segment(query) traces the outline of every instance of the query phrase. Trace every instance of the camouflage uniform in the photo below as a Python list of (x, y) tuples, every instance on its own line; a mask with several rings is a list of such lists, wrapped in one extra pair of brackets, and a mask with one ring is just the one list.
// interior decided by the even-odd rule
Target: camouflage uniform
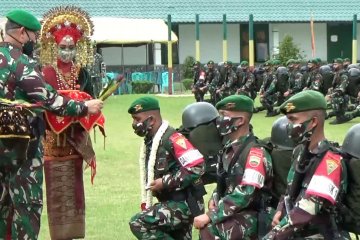
[[(186, 197), (191, 186), (193, 186), (194, 182), (198, 181), (204, 170), (204, 164), (202, 163), (186, 169), (180, 166), (180, 160), (175, 157), (174, 146), (178, 142), (172, 142), (171, 137), (176, 131), (169, 126), (162, 138), (157, 154), (157, 159), (155, 165), (154, 179), (162, 178), (164, 188), (161, 192), (155, 194), (159, 202), (132, 217), (129, 224), (132, 232), (138, 239), (192, 239), (192, 228), (193, 216), (187, 201)], [(146, 163), (149, 159), (152, 143), (152, 138), (145, 137), (146, 153)], [(198, 206), (203, 212), (203, 201), (199, 199)]]
[[(43, 125), (42, 115), (38, 114), (33, 120), (33, 124), (35, 139), (30, 145), (28, 149), (27, 158), (21, 165), (15, 166), (10, 170), (9, 166), (1, 166), (1, 171), (4, 175), (1, 181), (8, 193), (2, 203), (0, 226), (0, 238), (4, 240), (6, 235), (14, 239), (36, 239), (39, 231), (42, 208), (43, 158), (43, 151), (41, 143), (44, 128)], [(4, 42), (0, 44), (0, 97), (12, 100), (23, 100), (34, 103), (41, 103), (44, 108), (53, 112), (59, 115), (67, 115), (74, 116), (87, 114), (87, 109), (84, 105), (72, 100), (65, 99), (43, 81), (41, 74), (36, 67), (36, 62), (24, 55), (21, 50), (8, 43)], [(2, 155), (6, 149), (1, 149)]]
[(294, 67), (291, 72), (290, 70), (289, 73), (289, 87), (288, 92), (289, 90), (289, 95), (285, 97), (288, 98), (292, 96), (299, 92), (304, 88), (303, 79), (303, 75), (300, 71), (299, 66), (299, 61), (297, 60), (296, 59), (294, 63)]
[(268, 117), (277, 115), (278, 114), (275, 110), (274, 112), (274, 105), (278, 98), (277, 80), (278, 81), (276, 74), (272, 73), (271, 79), (272, 79), (270, 84), (268, 88), (264, 93), (263, 98), (264, 105), (266, 106), (267, 112), (266, 116)]
[(219, 90), (218, 88), (220, 98), (223, 99), (228, 96), (235, 94), (237, 90), (239, 85), (238, 86), (237, 78), (236, 74), (232, 68), (232, 63), (230, 62), (226, 62), (224, 63), (226, 71), (225, 74), (224, 81), (221, 86)]
[[(211, 103), (215, 105), (217, 101), (216, 98), (216, 90), (217, 86), (216, 86), (219, 82), (220, 74), (218, 70), (218, 69), (213, 66), (214, 62), (210, 61), (208, 63), (208, 68), (205, 74), (205, 80), (207, 87), (209, 90), (211, 97)], [(212, 66), (210, 68), (210, 62)]]
[(349, 100), (349, 96), (347, 94), (346, 90), (348, 86), (349, 82), (347, 71), (343, 69), (342, 69), (336, 72), (335, 72), (335, 73), (333, 81), (333, 87), (330, 91), (331, 97), (331, 104), (333, 109), (333, 113), (329, 113), (332, 115), (332, 114), (336, 116), (335, 120), (330, 123), (332, 124), (337, 124), (345, 122), (351, 119), (345, 116), (345, 114)]
[[(271, 222), (273, 210), (270, 206), (264, 206), (261, 210), (259, 203), (267, 197), (263, 189), (269, 188), (272, 176), (272, 167), (271, 156), (263, 147), (256, 145), (254, 136), (250, 133), (249, 135), (240, 137), (238, 140), (232, 142), (230, 141), (225, 145), (221, 163), (218, 166), (218, 172), (225, 171), (227, 176), (221, 191), (218, 182), (218, 188), (213, 192), (212, 199), (214, 200), (216, 207), (208, 212), (211, 222), (204, 228), (200, 230), (201, 239), (245, 239), (257, 237), (258, 233), (258, 226), (264, 227)], [(248, 168), (247, 164), (253, 160), (259, 160), (259, 156), (261, 159), (256, 165), (263, 164), (264, 170), (264, 176), (261, 187), (246, 182), (249, 176), (247, 174)], [(233, 159), (235, 154), (238, 150), (242, 151), (237, 159)], [(258, 216), (262, 210), (265, 214), (261, 220)], [(255, 151), (260, 155), (254, 156), (252, 151)], [(223, 195), (220, 191), (224, 192)]]
[(312, 59), (314, 60), (309, 60), (309, 64), (311, 64), (313, 65), (307, 79), (306, 84), (307, 89), (318, 91), (323, 93), (323, 78), (319, 71), (319, 70), (317, 67), (317, 60), (316, 60)]
[(269, 109), (269, 103), (267, 99), (265, 99), (264, 95), (265, 93), (268, 89), (273, 79), (272, 68), (269, 61), (266, 61), (264, 65), (265, 70), (262, 77), (263, 81), (259, 91), (261, 107), (257, 107), (255, 110), (255, 112), (264, 111), (262, 110)]
[(240, 86), (237, 91), (238, 94), (242, 94), (254, 99), (256, 98), (256, 92), (255, 87), (256, 89), (255, 83), (255, 79), (254, 74), (250, 72), (248, 68), (245, 70), (243, 70), (237, 74), (238, 80), (238, 81), (240, 84)]
[[(292, 237), (299, 237), (302, 239), (304, 237), (313, 235), (320, 232), (326, 239), (334, 239), (334, 230), (336, 231), (331, 224), (331, 207), (333, 206), (326, 198), (305, 194), (308, 188), (316, 169), (327, 152), (335, 153), (330, 149), (330, 144), (327, 140), (323, 140), (318, 143), (316, 149), (312, 150), (310, 157), (309, 166), (301, 183), (298, 183), (300, 187), (298, 196), (295, 197), (294, 202), (289, 205), (293, 205), (293, 209), (288, 209), (287, 202), (284, 197), (279, 202), (277, 210), (282, 212), (282, 218), (279, 224), (275, 226), (269, 234), (263, 238), (264, 240), (271, 239), (289, 239)], [(293, 154), (293, 163), (288, 174), (287, 183), (288, 181), (288, 187), (285, 196), (289, 193), (293, 183), (297, 161), (294, 160), (298, 159), (304, 150), (304, 145), (300, 144), (295, 148)], [(337, 167), (341, 168), (341, 172), (340, 187), (339, 191), (340, 193), (346, 190), (347, 183), (345, 162), (341, 160), (341, 165), (336, 165), (336, 168), (327, 171), (334, 171)], [(321, 185), (317, 188), (327, 188), (327, 185)], [(342, 233), (344, 234), (342, 239), (347, 239), (347, 233)]]
[(204, 101), (204, 97), (206, 90), (202, 90), (199, 88), (203, 88), (206, 87), (205, 76), (204, 78), (205, 73), (201, 70), (200, 62), (196, 61), (198, 62), (195, 62), (193, 68), (194, 72), (193, 79), (193, 85), (192, 90), (194, 94), (194, 96), (197, 102), (201, 102)]

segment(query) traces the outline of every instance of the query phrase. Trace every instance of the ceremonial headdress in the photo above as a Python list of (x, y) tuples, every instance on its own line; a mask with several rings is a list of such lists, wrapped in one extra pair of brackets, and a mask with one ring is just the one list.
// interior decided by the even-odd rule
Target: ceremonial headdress
[(84, 66), (92, 63), (93, 59), (93, 49), (90, 37), (93, 33), (94, 26), (88, 14), (88, 13), (77, 7), (71, 6), (62, 6), (51, 9), (44, 15), (40, 38), (41, 46), (41, 54), (40, 59), (43, 64), (52, 64), (56, 62), (57, 56), (57, 46), (65, 36), (69, 36), (77, 46), (76, 63)]

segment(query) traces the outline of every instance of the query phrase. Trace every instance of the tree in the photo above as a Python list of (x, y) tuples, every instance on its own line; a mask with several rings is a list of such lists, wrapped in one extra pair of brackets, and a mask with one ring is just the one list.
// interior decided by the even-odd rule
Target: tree
[(278, 58), (284, 66), (288, 60), (291, 59), (302, 59), (303, 57), (300, 53), (300, 49), (293, 41), (293, 37), (289, 35), (285, 35), (283, 41), (280, 43), (279, 48), (279, 53)]
[(195, 61), (195, 58), (191, 56), (187, 56), (184, 61), (183, 65), (182, 66), (182, 75), (183, 79), (192, 79), (193, 77), (193, 65)]

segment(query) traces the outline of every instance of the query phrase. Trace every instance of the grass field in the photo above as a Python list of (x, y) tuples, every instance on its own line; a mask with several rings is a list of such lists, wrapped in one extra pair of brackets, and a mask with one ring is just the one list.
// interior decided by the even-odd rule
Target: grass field
[[(105, 151), (104, 148), (104, 141), (99, 131), (96, 131), (96, 143), (94, 143), (97, 156), (97, 175), (92, 186), (90, 182), (90, 170), (85, 171), (84, 177), (86, 200), (86, 239), (107, 240), (122, 240), (135, 239), (132, 235), (129, 229), (128, 224), (130, 217), (139, 211), (139, 188), (138, 155), (140, 144), (143, 141), (133, 133), (131, 126), (131, 117), (126, 111), (131, 102), (142, 95), (120, 95), (114, 96), (107, 100), (104, 110), (106, 118), (106, 130), (107, 136), (105, 142)], [(181, 122), (181, 115), (182, 111), (187, 104), (194, 102), (194, 97), (157, 97), (160, 102), (163, 118), (169, 121), (174, 128), (179, 126)], [(252, 121), (255, 133), (258, 137), (263, 138), (270, 136), (271, 126), (276, 117), (268, 118), (264, 118), (265, 112), (254, 114)], [(350, 122), (340, 125), (333, 126), (326, 123), (326, 135), (328, 139), (341, 142), (347, 130), (353, 125), (360, 122), (360, 119), (355, 119)], [(41, 227), (39, 239), (44, 240), (50, 239), (48, 227), (46, 208), (46, 199), (44, 199), (44, 208), (41, 221)]]

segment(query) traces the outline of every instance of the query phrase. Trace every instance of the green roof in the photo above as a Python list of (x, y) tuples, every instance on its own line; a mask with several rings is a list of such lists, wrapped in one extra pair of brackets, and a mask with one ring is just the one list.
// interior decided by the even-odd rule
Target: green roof
[(199, 14), (200, 18), (200, 22), (222, 22), (222, 15), (226, 13), (228, 22), (247, 22), (251, 12), (254, 16), (254, 22), (308, 22), (312, 13), (315, 22), (344, 21), (352, 21), (354, 15), (360, 11), (360, 0), (335, 1), (319, 0), (219, 0), (128, 0), (46, 0), (2, 0), (0, 10), (0, 15), (3, 16), (9, 11), (14, 8), (22, 8), (33, 12), (36, 16), (40, 17), (51, 8), (60, 5), (75, 5), (80, 7), (89, 12), (91, 16), (105, 16), (135, 18), (158, 18), (166, 20), (168, 14), (172, 14), (172, 22), (195, 22), (195, 14)]

